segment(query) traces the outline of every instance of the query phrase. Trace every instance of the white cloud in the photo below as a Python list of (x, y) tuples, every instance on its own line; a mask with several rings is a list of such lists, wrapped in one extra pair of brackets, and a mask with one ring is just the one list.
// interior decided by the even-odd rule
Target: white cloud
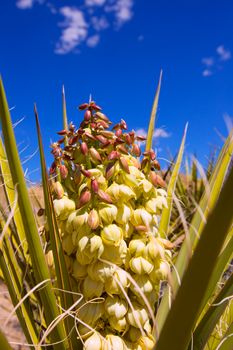
[(100, 36), (97, 34), (96, 34), (92, 36), (87, 39), (86, 44), (87, 46), (92, 48), (97, 46), (100, 40)]
[(19, 0), (16, 2), (16, 6), (20, 9), (28, 9), (33, 7), (35, 1), (33, 0)]
[(94, 6), (103, 6), (105, 4), (106, 0), (85, 0), (85, 5), (87, 6), (91, 6), (89, 7)]
[(18, 0), (16, 3), (16, 5), (18, 8), (23, 10), (30, 9), (34, 6), (35, 3), (43, 4), (45, 0)]
[(230, 50), (226, 49), (225, 49), (223, 45), (221, 45), (217, 47), (216, 51), (219, 56), (220, 60), (222, 61), (226, 61), (231, 59), (231, 54)]
[(211, 70), (207, 69), (205, 69), (205, 71), (204, 69), (202, 73), (203, 77), (207, 77), (212, 75), (213, 73)]
[(60, 8), (60, 14), (64, 16), (64, 21), (60, 25), (65, 28), (63, 29), (59, 40), (56, 46), (55, 52), (58, 54), (66, 54), (72, 51), (81, 43), (86, 40), (88, 32), (88, 25), (85, 20), (83, 12), (78, 9), (74, 7), (65, 6), (65, 7)]
[[(133, 10), (134, 0), (81, 0), (78, 5), (72, 6), (73, 5), (61, 6), (58, 1), (55, 7), (55, 2), (50, 2), (50, 0), (16, 0), (16, 6), (20, 9), (30, 9), (37, 3), (46, 5), (52, 15), (63, 16), (63, 22), (57, 24), (62, 28), (61, 31), (60, 36), (54, 50), (56, 54), (66, 54), (75, 51), (81, 44), (85, 43), (89, 47), (95, 47), (100, 42), (100, 33), (110, 27), (115, 27), (115, 29), (119, 29), (122, 25), (131, 19), (133, 15)], [(143, 40), (143, 36), (139, 36), (139, 41)]]
[(125, 22), (129, 21), (133, 16), (132, 8), (133, 6), (133, 0), (116, 0), (112, 5), (108, 6), (105, 8), (106, 12), (114, 12), (116, 20), (116, 23), (118, 27), (122, 26)]
[(207, 57), (202, 59), (202, 63), (208, 67), (209, 67), (213, 66), (215, 62), (213, 57)]

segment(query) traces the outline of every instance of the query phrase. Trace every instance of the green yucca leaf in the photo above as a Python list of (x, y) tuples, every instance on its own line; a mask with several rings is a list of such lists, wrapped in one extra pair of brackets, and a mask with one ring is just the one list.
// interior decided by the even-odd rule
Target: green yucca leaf
[(220, 304), (219, 303), (224, 299), (232, 295), (233, 293), (233, 273), (227, 281), (222, 289), (218, 295), (215, 299), (195, 331), (193, 335), (192, 344), (193, 342), (193, 348), (190, 344), (190, 349), (197, 350), (202, 350), (206, 344), (210, 336), (221, 317), (228, 304), (229, 300), (227, 300)]
[(164, 208), (162, 214), (160, 223), (159, 228), (159, 230), (161, 237), (166, 237), (167, 235), (168, 228), (171, 214), (173, 198), (174, 193), (178, 177), (183, 155), (186, 136), (188, 124), (186, 124), (182, 140), (177, 158), (175, 165), (170, 178), (167, 190), (167, 208)]
[[(199, 210), (197, 210), (191, 222), (190, 226), (190, 230), (188, 240), (185, 240), (178, 255), (176, 263), (176, 268), (177, 272), (174, 271), (172, 273), (172, 277), (173, 293), (175, 297), (177, 291), (179, 287), (179, 282), (177, 278), (177, 274), (178, 274), (181, 280), (186, 269), (190, 254), (190, 248), (194, 247), (195, 243), (200, 235), (204, 225), (203, 220), (203, 215), (207, 218), (208, 211), (212, 209), (218, 198), (221, 189), (231, 160), (233, 149), (233, 144), (232, 133), (231, 133), (223, 146), (219, 156), (210, 181), (210, 194), (206, 192), (203, 195), (199, 205)], [(169, 311), (169, 292), (168, 288), (165, 292), (158, 310), (156, 318), (159, 332), (160, 332), (163, 326), (165, 320)]]
[[(233, 348), (233, 322), (231, 322), (230, 327), (229, 325), (228, 329), (224, 335), (221, 342), (221, 347), (217, 348), (219, 349), (216, 348), (216, 350), (228, 350)], [(219, 345), (220, 347), (220, 344)]]
[(153, 136), (155, 124), (156, 115), (158, 106), (159, 97), (161, 84), (162, 78), (162, 70), (161, 70), (158, 84), (154, 99), (154, 100), (150, 117), (149, 127), (148, 129), (146, 146), (146, 150), (150, 150), (152, 148)]
[[(8, 206), (11, 207), (13, 205), (15, 197), (15, 189), (12, 178), (10, 170), (3, 143), (1, 136), (0, 139), (0, 169), (3, 185), (3, 189), (5, 193), (6, 198)], [(26, 254), (27, 250), (27, 244), (25, 238), (25, 233), (23, 224), (20, 212), (17, 204), (16, 207), (13, 218), (13, 221), (16, 228), (17, 229), (18, 237), (15, 237), (16, 240), (19, 239), (19, 243), (20, 249), (24, 248), (23, 249)]]
[(231, 205), (233, 192), (233, 167), (220, 194), (218, 201), (210, 214), (189, 264), (176, 295), (161, 332), (155, 350), (171, 349), (176, 350), (186, 350), (197, 319), (199, 315), (203, 296), (206, 291), (212, 273), (219, 254), (226, 238), (228, 231), (233, 219), (233, 210)]
[[(74, 302), (72, 294), (65, 292), (66, 291), (71, 291), (71, 287), (61, 242), (57, 223), (48, 181), (48, 175), (46, 170), (46, 166), (42, 142), (41, 132), (39, 122), (37, 110), (35, 105), (35, 114), (37, 130), (40, 155), (43, 188), (45, 207), (47, 222), (49, 230), (51, 246), (53, 253), (55, 267), (58, 286), (60, 290), (61, 303), (62, 307), (66, 310), (72, 306)], [(69, 340), (69, 349), (82, 349), (81, 345), (78, 343), (76, 334), (73, 331)], [(65, 320), (66, 330), (69, 335), (74, 326), (73, 318), (69, 317)]]
[(0, 348), (6, 350), (13, 350), (9, 343), (8, 342), (5, 336), (0, 329)]
[[(26, 185), (23, 170), (20, 161), (10, 115), (2, 81), (0, 78), (0, 117), (4, 139), (5, 147), (14, 186), (17, 186), (19, 207), (29, 248), (29, 251), (35, 276), (36, 283), (39, 283), (48, 279), (49, 279), (49, 273), (37, 228)], [(49, 324), (59, 315), (59, 311), (56, 302), (55, 296), (52, 290), (51, 282), (49, 282), (39, 292), (44, 308), (45, 316), (47, 324)], [(65, 338), (65, 334), (63, 324), (59, 323), (50, 335), (53, 342), (56, 342)], [(61, 343), (53, 346), (56, 349), (65, 349), (65, 344)]]
[[(10, 244), (7, 239), (4, 239), (4, 255), (2, 250), (0, 250), (0, 267), (11, 298), (13, 305), (16, 306), (20, 301), (22, 297), (23, 286), (22, 281), (22, 272), (20, 275), (19, 268), (17, 262), (15, 258), (15, 252), (11, 249)], [(33, 318), (33, 316), (27, 301), (21, 304), (21, 307), (16, 310), (16, 313), (22, 329), (27, 340), (29, 344), (38, 344), (38, 335)], [(39, 347), (38, 350), (42, 348)]]

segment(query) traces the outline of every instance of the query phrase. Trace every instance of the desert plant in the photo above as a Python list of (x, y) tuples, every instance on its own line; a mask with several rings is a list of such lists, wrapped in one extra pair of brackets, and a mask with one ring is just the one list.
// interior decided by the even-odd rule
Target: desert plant
[[(190, 223), (185, 220), (185, 216), (175, 193), (185, 143), (186, 127), (177, 159), (166, 190), (160, 189), (164, 184), (158, 172), (159, 166), (151, 146), (160, 87), (161, 77), (152, 109), (146, 149), (141, 159), (135, 132), (126, 132), (126, 124), (123, 120), (114, 126), (112, 131), (108, 130), (110, 122), (93, 101), (79, 107), (86, 112), (79, 128), (67, 122), (64, 90), (63, 95), (63, 129), (60, 133), (63, 137), (51, 146), (54, 159), (48, 178), (43, 150), (37, 110), (35, 110), (41, 161), (46, 221), (44, 230), (39, 230), (30, 202), (18, 154), (8, 107), (2, 82), (0, 84), (0, 115), (4, 140), (1, 144), (0, 161), (3, 186), (9, 208), (9, 216), (1, 216), (1, 228), (0, 266), (27, 341), (37, 349), (47, 346), (56, 349), (153, 349), (159, 350), (172, 349), (176, 350), (197, 349), (230, 349), (233, 343), (231, 318), (228, 308), (232, 307), (230, 299), (232, 292), (232, 276), (225, 282), (222, 276), (232, 256), (233, 236), (232, 226), (233, 212), (231, 201), (233, 190), (233, 170), (226, 176), (231, 159), (233, 146), (232, 133), (226, 140), (207, 185)], [(171, 213), (175, 204), (182, 219), (185, 235), (184, 241), (179, 251), (173, 243)], [(1, 334), (0, 343), (6, 345), (6, 340)], [(217, 285), (221, 281), (221, 288)]]

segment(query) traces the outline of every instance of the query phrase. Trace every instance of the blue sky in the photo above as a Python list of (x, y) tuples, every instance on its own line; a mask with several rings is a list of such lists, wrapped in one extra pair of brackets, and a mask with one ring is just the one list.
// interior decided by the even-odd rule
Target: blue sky
[[(42, 128), (44, 144), (49, 164), (51, 160), (49, 153), (49, 143), (56, 140), (56, 132), (62, 128), (61, 115), (61, 86), (65, 84), (69, 120), (79, 123), (82, 114), (76, 108), (81, 103), (87, 101), (91, 93), (98, 104), (102, 106), (106, 114), (115, 122), (123, 118), (127, 121), (129, 128), (146, 130), (148, 122), (155, 89), (161, 67), (164, 71), (158, 114), (155, 145), (158, 150), (158, 157), (168, 158), (167, 149), (174, 155), (179, 146), (185, 123), (189, 121), (189, 127), (185, 153), (190, 156), (194, 151), (204, 164), (211, 147), (215, 145), (220, 146), (222, 142), (218, 132), (226, 136), (227, 132), (224, 117), (231, 121), (233, 114), (233, 2), (229, 0), (97, 0), (10, 0), (1, 2), (0, 21), (0, 69), (5, 85), (14, 122), (25, 118), (15, 129), (23, 161), (37, 149), (33, 108), (33, 102), (37, 103)], [(31, 160), (25, 163), (30, 172), (38, 168), (38, 158), (36, 154)], [(40, 175), (38, 170), (30, 175), (31, 180), (37, 180)]]

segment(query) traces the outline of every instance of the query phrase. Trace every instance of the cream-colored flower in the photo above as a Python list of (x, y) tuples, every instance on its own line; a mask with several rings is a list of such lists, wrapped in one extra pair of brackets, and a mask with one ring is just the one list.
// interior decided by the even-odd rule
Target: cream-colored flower
[(128, 278), (126, 273), (125, 271), (121, 269), (117, 269), (117, 271), (115, 271), (111, 279), (107, 280), (105, 284), (105, 289), (106, 291), (110, 296), (116, 294), (121, 295), (123, 294), (122, 289), (122, 287), (125, 291), (128, 288), (129, 284)]
[(119, 266), (126, 262), (127, 257), (128, 253), (128, 250), (126, 242), (123, 240), (122, 239), (119, 245), (120, 246), (114, 246), (104, 245), (104, 251), (101, 256), (102, 259), (106, 260), (115, 264)]
[(88, 236), (84, 236), (79, 240), (78, 245), (78, 247), (76, 255), (76, 257), (79, 263), (83, 265), (87, 265), (93, 262), (100, 257), (104, 250), (104, 248), (101, 237), (100, 237), (96, 235), (92, 234)]
[(134, 311), (130, 309), (129, 310), (126, 316), (128, 321), (130, 325), (134, 327), (139, 328), (139, 324), (143, 327), (147, 320), (149, 319), (148, 314), (145, 308), (134, 302), (132, 302), (132, 303), (134, 310)]
[(74, 278), (78, 280), (79, 281), (81, 279), (85, 278), (87, 275), (87, 269), (86, 265), (83, 265), (81, 264), (75, 259), (73, 263), (73, 274)]
[(95, 302), (89, 301), (91, 302), (86, 302), (78, 308), (77, 313), (77, 317), (87, 324), (91, 326), (95, 326), (97, 320), (103, 316), (104, 314), (104, 302), (102, 301)]
[(144, 274), (148, 274), (152, 271), (154, 267), (153, 264), (146, 259), (140, 256), (138, 257), (132, 258), (129, 263), (131, 269), (134, 273), (142, 275)]
[(128, 306), (125, 300), (116, 295), (117, 296), (107, 296), (104, 306), (106, 311), (108, 315), (113, 316), (117, 319), (121, 319), (122, 318), (126, 315), (128, 308)]
[(99, 297), (102, 295), (104, 287), (104, 285), (102, 282), (98, 281), (99, 282), (92, 280), (88, 275), (84, 280), (83, 282), (82, 289), (83, 294), (86, 300), (87, 299), (91, 299), (95, 297)]
[(103, 346), (101, 337), (98, 332), (96, 332), (92, 335), (85, 341), (84, 346), (84, 350), (101, 350), (103, 349), (102, 345)]
[(97, 260), (97, 261), (87, 266), (87, 272), (90, 277), (91, 278), (96, 281), (99, 281), (104, 282), (111, 277), (114, 271), (114, 267), (103, 262)]
[(148, 226), (150, 225), (152, 221), (152, 217), (150, 213), (149, 213), (143, 208), (139, 208), (135, 210), (134, 210), (133, 214), (131, 218), (131, 221), (134, 226), (138, 226), (142, 225), (144, 226)]
[(111, 204), (100, 205), (99, 213), (100, 217), (105, 224), (110, 224), (116, 219), (118, 210), (116, 206)]
[(104, 244), (112, 246), (119, 246), (123, 238), (123, 233), (121, 229), (121, 228), (114, 224), (110, 224), (110, 225), (104, 227), (102, 231), (101, 232), (101, 237), (104, 243)]
[(75, 202), (65, 196), (64, 197), (60, 199), (56, 199), (53, 201), (55, 213), (59, 220), (66, 220), (72, 211), (73, 212), (75, 209)]
[(116, 221), (119, 224), (124, 225), (129, 222), (130, 218), (131, 218), (132, 210), (128, 205), (124, 204), (120, 205), (122, 206), (119, 206), (117, 214)]

